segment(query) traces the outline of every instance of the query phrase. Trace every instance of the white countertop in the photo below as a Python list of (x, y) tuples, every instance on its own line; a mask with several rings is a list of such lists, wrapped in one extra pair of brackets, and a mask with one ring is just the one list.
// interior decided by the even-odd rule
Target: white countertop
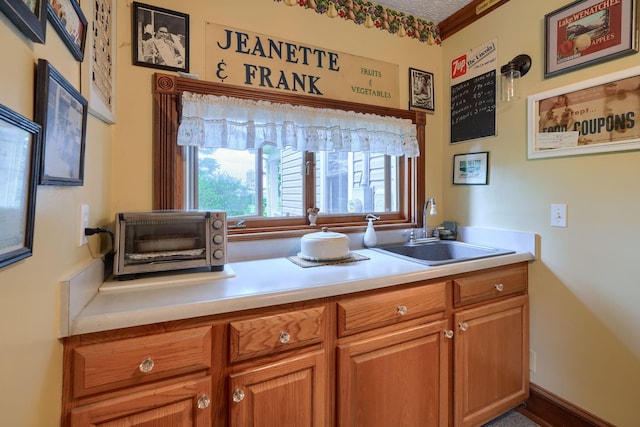
[(513, 254), (432, 267), (367, 249), (353, 251), (370, 259), (341, 264), (302, 268), (285, 257), (230, 262), (222, 273), (199, 273), (166, 275), (153, 286), (131, 287), (131, 283), (123, 282), (126, 288), (99, 292), (103, 284), (97, 266), (91, 266), (61, 285), (61, 318), (60, 337), (223, 313), (339, 295), (448, 276), (525, 261), (533, 261), (535, 250), (525, 251), (518, 250)]

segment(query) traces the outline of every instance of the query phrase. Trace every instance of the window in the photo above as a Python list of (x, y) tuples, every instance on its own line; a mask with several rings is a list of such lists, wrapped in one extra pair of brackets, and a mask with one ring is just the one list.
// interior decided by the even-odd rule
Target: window
[[(185, 207), (189, 209), (212, 210), (225, 210), (229, 219), (235, 220), (257, 217), (273, 218), (286, 217), (306, 217), (307, 208), (314, 207), (320, 209), (319, 216), (338, 215), (398, 213), (399, 204), (398, 173), (398, 157), (372, 153), (325, 152), (307, 153), (288, 149), (282, 150), (269, 145), (257, 150), (231, 150), (223, 148), (185, 148), (193, 152), (186, 157), (191, 160), (186, 165), (185, 178), (194, 177), (194, 183), (185, 194)], [(306, 206), (305, 190), (307, 182), (316, 182), (313, 197)]]
[(411, 119), (416, 126), (420, 151), (424, 153), (424, 113), (329, 100), (313, 97), (291, 97), (284, 94), (254, 90), (160, 74), (155, 74), (154, 153), (154, 209), (225, 209), (232, 223), (245, 219), (246, 229), (231, 229), (231, 234), (249, 234), (259, 232), (290, 232), (296, 230), (308, 230), (307, 209), (314, 206), (320, 209), (319, 225), (327, 224), (333, 227), (365, 227), (364, 214), (372, 212), (381, 217), (377, 227), (408, 227), (422, 220), (416, 209), (424, 199), (424, 157), (409, 158), (381, 153), (349, 151), (300, 151), (268, 144), (237, 150), (220, 147), (182, 147), (176, 145), (181, 93), (188, 92), (258, 100), (366, 113)]

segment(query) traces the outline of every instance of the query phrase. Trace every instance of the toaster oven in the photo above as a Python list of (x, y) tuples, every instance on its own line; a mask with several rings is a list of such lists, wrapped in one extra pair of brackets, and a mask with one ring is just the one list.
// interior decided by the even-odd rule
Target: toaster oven
[(127, 212), (116, 214), (115, 225), (115, 233), (114, 276), (120, 280), (133, 279), (139, 274), (199, 268), (204, 268), (210, 271), (222, 271), (226, 263), (227, 252), (226, 213), (222, 211), (167, 211)]

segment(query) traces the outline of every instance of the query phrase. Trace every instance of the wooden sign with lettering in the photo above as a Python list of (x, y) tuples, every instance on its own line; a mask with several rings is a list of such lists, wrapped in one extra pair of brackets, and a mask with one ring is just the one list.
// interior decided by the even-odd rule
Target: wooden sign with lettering
[(287, 92), (292, 94), (318, 96), (334, 99), (395, 108), (400, 108), (399, 89), (399, 65), (346, 54), (326, 49), (216, 24), (208, 23), (206, 30), (206, 80), (247, 87)]

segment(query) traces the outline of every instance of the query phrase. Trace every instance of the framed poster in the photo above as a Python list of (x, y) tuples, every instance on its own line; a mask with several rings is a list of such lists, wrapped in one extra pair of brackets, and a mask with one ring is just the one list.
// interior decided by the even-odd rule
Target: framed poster
[(453, 166), (453, 185), (486, 185), (488, 182), (488, 152), (475, 152), (477, 153), (460, 154), (454, 155)]
[(42, 149), (39, 184), (47, 185), (83, 185), (86, 130), (88, 108), (87, 102), (77, 90), (46, 60), (40, 59), (38, 63), (38, 73), (36, 93), (36, 121), (42, 125)]
[(44, 0), (0, 0), (0, 9), (13, 23), (23, 34), (36, 43), (45, 43), (47, 7), (46, 4), (42, 4)]
[(412, 68), (409, 68), (409, 91), (410, 95), (409, 110), (421, 110), (434, 111), (434, 83), (433, 74), (428, 72)]
[(83, 62), (81, 70), (81, 92), (88, 102), (89, 113), (103, 121), (110, 124), (115, 123), (116, 116), (115, 112), (116, 100), (116, 51), (115, 47), (116, 33), (116, 10), (117, 0), (93, 0), (88, 3), (87, 13), (90, 18), (88, 25), (87, 42), (87, 56)]
[(545, 15), (545, 78), (550, 77), (584, 67), (626, 55), (636, 53), (638, 48), (636, 35), (637, 23), (637, 0), (580, 0)]
[(83, 61), (85, 45), (87, 25), (87, 21), (83, 13), (77, 0), (48, 0), (48, 12), (49, 20), (54, 28), (70, 51), (74, 58), (79, 61)]
[(41, 126), (0, 104), (0, 268), (16, 262), (32, 255), (38, 168), (39, 164)]
[(640, 66), (536, 94), (528, 97), (528, 158), (554, 157), (640, 149), (640, 127), (637, 122), (640, 112)]
[(174, 71), (189, 72), (189, 15), (141, 3), (133, 2), (133, 64), (136, 65)]

